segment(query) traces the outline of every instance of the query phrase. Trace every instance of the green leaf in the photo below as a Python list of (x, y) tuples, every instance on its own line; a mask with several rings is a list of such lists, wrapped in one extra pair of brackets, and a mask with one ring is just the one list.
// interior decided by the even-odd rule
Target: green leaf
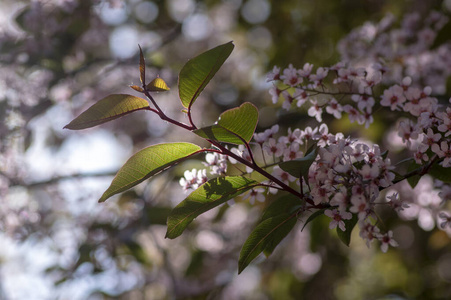
[(140, 61), (139, 66), (140, 76), (140, 80), (143, 85), (145, 84), (145, 61), (143, 53), (141, 48), (139, 44), (140, 56)]
[(326, 208), (322, 209), (320, 209), (311, 214), (306, 221), (303, 226), (301, 230), (302, 232), (303, 230), (308, 223), (309, 223), (318, 217), (322, 215), (324, 215), (324, 210), (325, 212)]
[(149, 104), (145, 99), (125, 94), (112, 94), (102, 99), (93, 105), (64, 127), (65, 128), (73, 130), (78, 130), (92, 127), (118, 118), (135, 111), (149, 109)]
[(107, 189), (99, 200), (99, 202), (103, 202), (111, 196), (129, 189), (165, 169), (166, 169), (200, 151), (200, 147), (196, 145), (188, 143), (169, 143), (150, 146), (140, 151), (131, 157), (121, 168), (116, 175), (108, 189)]
[(446, 168), (440, 165), (436, 164), (434, 164), (429, 168), (428, 173), (430, 175), (437, 179), (446, 183), (451, 183), (451, 170), (450, 168)]
[[(421, 178), (421, 176), (419, 175), (410, 176), (407, 180), (413, 190), (418, 183)], [(408, 172), (412, 172), (422, 167), (418, 164), (414, 161), (413, 161), (408, 165), (407, 170)]]
[(238, 264), (238, 273), (241, 273), (249, 264), (255, 258), (263, 251), (270, 253), (288, 234), (292, 230), (297, 221), (295, 212), (294, 214), (284, 214), (266, 219), (257, 226), (252, 232), (242, 247)]
[(270, 204), (265, 210), (261, 218), (261, 221), (273, 217), (284, 214), (291, 214), (299, 210), (303, 206), (303, 202), (299, 198), (292, 195), (286, 195), (277, 199)]
[(217, 141), (236, 144), (244, 144), (244, 142), (248, 143), (252, 139), (258, 120), (258, 109), (253, 104), (246, 102), (239, 107), (228, 110), (221, 114), (216, 124), (211, 126), (199, 129), (193, 132), (204, 138)]
[(307, 153), (304, 157), (293, 160), (283, 162), (279, 163), (280, 168), (296, 178), (303, 176), (307, 183), (308, 180), (308, 175), (309, 169), (312, 164), (315, 160), (317, 156), (318, 151), (318, 147), (315, 146), (311, 151)]
[(430, 49), (435, 49), (444, 44), (448, 42), (449, 42), (449, 38), (451, 34), (451, 22), (446, 22), (446, 24), (440, 29), (435, 38), (433, 44), (432, 44)]
[(167, 238), (173, 239), (181, 235), (188, 225), (199, 215), (213, 208), (260, 184), (252, 179), (250, 179), (240, 176), (227, 176), (211, 179), (202, 185), (178, 205), (173, 210), (168, 218), (168, 227), (166, 235)]
[(228, 57), (231, 53), (234, 47), (233, 43), (231, 42), (216, 47), (203, 53), (187, 62), (182, 69), (179, 75), (179, 95), (182, 103), (185, 108), (189, 108), (194, 102)]
[(353, 229), (357, 223), (358, 219), (358, 218), (357, 214), (352, 214), (352, 218), (348, 220), (343, 220), (343, 221), (345, 224), (345, 231), (343, 231), (337, 226), (336, 230), (339, 238), (346, 246), (349, 246), (351, 238), (351, 234)]
[(165, 81), (161, 78), (157, 77), (149, 83), (146, 87), (149, 91), (156, 92), (160, 92), (169, 91), (170, 89), (167, 85)]
[[(260, 223), (267, 219), (275, 217), (282, 215), (297, 213), (303, 206), (303, 202), (298, 198), (292, 195), (286, 195), (279, 198), (272, 202), (265, 210), (262, 217)], [(273, 251), (280, 241), (276, 243), (270, 242), (263, 252), (267, 258)]]

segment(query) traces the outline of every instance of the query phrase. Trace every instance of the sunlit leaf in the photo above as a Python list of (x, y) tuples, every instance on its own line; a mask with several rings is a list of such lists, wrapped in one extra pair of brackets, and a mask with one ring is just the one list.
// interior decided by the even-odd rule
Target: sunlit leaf
[(160, 92), (169, 91), (170, 89), (162, 78), (158, 77), (157, 77), (149, 83), (146, 87), (149, 91), (156, 92)]
[(149, 109), (149, 104), (145, 99), (125, 94), (112, 94), (99, 101), (90, 107), (67, 125), (63, 128), (74, 130), (78, 130), (92, 127), (118, 118), (135, 111)]
[(253, 104), (246, 102), (239, 107), (228, 110), (221, 114), (216, 124), (211, 126), (206, 127), (193, 131), (198, 135), (204, 138), (217, 141), (236, 144), (244, 144), (244, 142), (248, 142), (252, 139), (258, 120), (258, 110)]
[(150, 146), (140, 151), (131, 157), (122, 167), (118, 172), (112, 182), (109, 188), (107, 189), (99, 200), (99, 202), (103, 202), (111, 196), (124, 191), (138, 184), (161, 171), (170, 167), (192, 155), (198, 153), (201, 149), (199, 146), (188, 143), (168, 143)]
[(262, 252), (266, 250), (270, 253), (280, 243), (293, 228), (297, 222), (296, 214), (283, 214), (278, 216), (266, 219), (259, 224), (252, 232), (242, 247), (238, 264), (238, 272), (241, 273), (249, 264), (253, 260)]
[(166, 237), (172, 239), (181, 235), (185, 229), (197, 216), (233, 198), (258, 185), (256, 181), (240, 176), (227, 176), (212, 179), (202, 185), (178, 205), (173, 210), (168, 218), (168, 227)]
[(141, 48), (139, 45), (140, 55), (140, 61), (139, 65), (140, 75), (140, 80), (142, 84), (145, 84), (145, 61), (143, 53)]
[(352, 218), (348, 220), (343, 220), (345, 227), (346, 231), (342, 231), (339, 227), (336, 228), (337, 234), (340, 240), (347, 246), (349, 246), (351, 239), (351, 234), (353, 229), (357, 223), (358, 219), (358, 218), (357, 214), (352, 214)]
[(189, 108), (194, 102), (228, 57), (231, 53), (234, 47), (233, 43), (231, 42), (216, 47), (203, 53), (187, 62), (182, 69), (179, 75), (179, 95), (182, 103), (185, 108)]
[(135, 85), (131, 85), (130, 88), (131, 88), (138, 92), (142, 92), (140, 93), (144, 92), (143, 88), (139, 86)]

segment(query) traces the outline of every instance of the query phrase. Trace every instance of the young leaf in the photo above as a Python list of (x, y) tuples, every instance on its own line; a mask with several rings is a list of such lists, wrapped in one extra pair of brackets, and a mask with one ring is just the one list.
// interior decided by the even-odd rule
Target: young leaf
[(172, 210), (167, 222), (168, 226), (166, 237), (172, 239), (173, 239), (181, 235), (187, 226), (199, 215), (213, 208), (258, 185), (256, 181), (240, 176), (228, 176), (211, 179), (202, 185)]
[(279, 164), (280, 168), (296, 178), (300, 178), (302, 176), (307, 180), (308, 176), (308, 172), (310, 167), (317, 157), (318, 149), (319, 148), (315, 147), (309, 152), (308, 152), (306, 156), (293, 160), (287, 161), (280, 163)]
[(356, 214), (352, 214), (352, 218), (348, 220), (343, 220), (343, 221), (345, 224), (345, 231), (343, 231), (338, 227), (336, 228), (337, 234), (340, 240), (347, 246), (349, 246), (351, 238), (351, 234), (353, 229), (357, 223), (358, 219), (358, 217)]
[(229, 42), (207, 51), (192, 59), (187, 62), (182, 69), (179, 75), (179, 95), (182, 103), (185, 108), (189, 108), (194, 102), (231, 53), (234, 47), (233, 43)]
[(258, 109), (253, 104), (246, 102), (239, 107), (228, 110), (221, 114), (216, 124), (211, 126), (199, 129), (193, 132), (204, 138), (217, 141), (236, 144), (244, 144), (244, 141), (248, 142), (252, 139), (258, 120)]
[(286, 236), (292, 230), (296, 223), (296, 213), (292, 214), (284, 214), (268, 218), (261, 222), (252, 232), (244, 244), (241, 250), (238, 265), (238, 273), (241, 273), (249, 264), (255, 258), (263, 251), (271, 253), (274, 249)]
[(135, 90), (135, 91), (143, 93), (144, 91), (142, 87), (136, 85), (132, 85), (129, 87)]
[(145, 84), (145, 61), (143, 53), (141, 48), (138, 44), (140, 52), (140, 61), (139, 65), (140, 75), (140, 80), (142, 84)]
[(138, 110), (144, 110), (149, 108), (149, 104), (145, 99), (125, 94), (112, 94), (102, 99), (90, 107), (67, 125), (63, 128), (74, 130), (78, 130), (92, 127), (112, 120)]
[(188, 143), (169, 143), (165, 144), (159, 144), (148, 147), (140, 151), (131, 157), (121, 168), (116, 175), (108, 189), (107, 189), (99, 200), (99, 202), (103, 202), (111, 196), (124, 191), (138, 184), (161, 171), (170, 167), (194, 154), (198, 153), (201, 149), (199, 146)]
[(170, 89), (162, 78), (158, 77), (157, 77), (149, 83), (146, 87), (149, 91), (156, 92), (160, 92), (169, 91)]

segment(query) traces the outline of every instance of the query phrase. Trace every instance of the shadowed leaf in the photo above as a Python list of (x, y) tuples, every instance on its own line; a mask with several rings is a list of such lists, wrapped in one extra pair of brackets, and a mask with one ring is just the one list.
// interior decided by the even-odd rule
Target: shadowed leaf
[(259, 224), (252, 232), (242, 247), (238, 264), (238, 272), (241, 273), (249, 264), (253, 260), (263, 251), (271, 253), (274, 249), (288, 234), (292, 230), (296, 223), (296, 214), (283, 214), (278, 216), (266, 219)]
[(199, 146), (188, 143), (168, 143), (150, 146), (140, 151), (131, 157), (121, 168), (116, 175), (108, 189), (107, 189), (99, 200), (101, 202), (116, 194), (124, 191), (138, 184), (161, 171), (170, 167), (194, 154), (198, 153), (201, 149)]
[(92, 127), (113, 120), (130, 113), (139, 110), (144, 110), (149, 108), (149, 104), (145, 99), (125, 94), (114, 94), (106, 97), (90, 107), (67, 125), (63, 128), (74, 130), (78, 130)]
[(357, 223), (358, 219), (358, 217), (356, 214), (352, 214), (352, 218), (348, 220), (343, 220), (343, 221), (345, 224), (345, 231), (343, 231), (337, 226), (336, 230), (339, 238), (346, 246), (349, 246), (351, 239), (351, 234), (353, 229)]
[(324, 211), (327, 209), (322, 209), (318, 210), (311, 214), (305, 222), (301, 230), (302, 232), (303, 230), (308, 223), (309, 223), (318, 217), (322, 215), (324, 215)]
[(308, 175), (309, 169), (312, 164), (315, 160), (319, 149), (315, 146), (310, 152), (308, 152), (306, 156), (293, 160), (283, 162), (279, 164), (280, 168), (296, 178), (304, 177), (305, 180), (308, 181)]

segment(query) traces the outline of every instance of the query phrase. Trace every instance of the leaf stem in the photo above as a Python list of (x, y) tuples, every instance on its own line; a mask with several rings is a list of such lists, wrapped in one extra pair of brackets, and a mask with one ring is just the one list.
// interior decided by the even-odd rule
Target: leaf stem
[(143, 84), (144, 93), (148, 99), (152, 102), (156, 109), (154, 109), (149, 107), (148, 110), (149, 110), (156, 113), (161, 119), (190, 131), (191, 131), (197, 128), (196, 127), (192, 125), (191, 126), (180, 122), (173, 119), (169, 117), (164, 113), (150, 94), (145, 85)]

